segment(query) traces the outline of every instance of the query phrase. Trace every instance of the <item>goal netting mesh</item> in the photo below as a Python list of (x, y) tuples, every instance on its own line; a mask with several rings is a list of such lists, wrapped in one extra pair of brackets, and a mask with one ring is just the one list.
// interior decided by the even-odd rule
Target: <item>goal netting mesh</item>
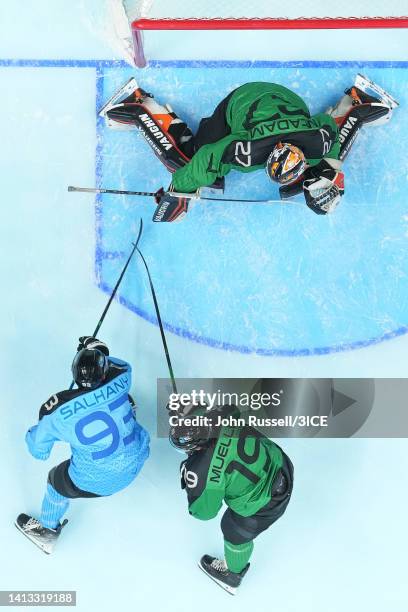
[(279, 0), (257, 0), (256, 2), (237, 0), (123, 0), (124, 7), (131, 22), (141, 18), (150, 19), (241, 19), (256, 20), (269, 18), (280, 19), (288, 19), (311, 18), (319, 19), (330, 18), (374, 18), (401, 17), (402, 0), (390, 0), (386, 2), (379, 0), (341, 0), (341, 2), (332, 2), (325, 0), (292, 0), (286, 3)]
[(286, 29), (389, 28), (408, 27), (408, 0), (341, 0), (341, 2), (332, 2), (325, 0), (291, 0), (290, 4), (277, 0), (245, 0), (148, 0), (110, 0), (115, 17), (115, 25), (127, 47), (128, 54), (134, 56), (136, 65), (141, 66), (145, 65), (142, 31), (151, 30), (260, 29)]

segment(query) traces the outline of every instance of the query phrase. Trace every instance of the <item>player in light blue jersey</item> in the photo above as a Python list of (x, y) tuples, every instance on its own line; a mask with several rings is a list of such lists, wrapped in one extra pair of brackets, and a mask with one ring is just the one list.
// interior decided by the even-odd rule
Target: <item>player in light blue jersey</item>
[(134, 403), (129, 393), (131, 386), (131, 367), (129, 363), (109, 356), (107, 345), (92, 337), (80, 337), (80, 344), (72, 365), (72, 372), (77, 388), (56, 393), (41, 406), (38, 424), (30, 428), (26, 436), (26, 443), (31, 454), (38, 459), (47, 460), (55, 442), (60, 441), (70, 443), (72, 456), (49, 472), (46, 493), (42, 504), (41, 517), (37, 519), (26, 514), (20, 514), (16, 521), (17, 528), (46, 553), (50, 553), (66, 521), (60, 522), (69, 507), (69, 500), (76, 498), (90, 498), (110, 495), (128, 486), (138, 474), (149, 454), (149, 434), (137, 423), (134, 411)]

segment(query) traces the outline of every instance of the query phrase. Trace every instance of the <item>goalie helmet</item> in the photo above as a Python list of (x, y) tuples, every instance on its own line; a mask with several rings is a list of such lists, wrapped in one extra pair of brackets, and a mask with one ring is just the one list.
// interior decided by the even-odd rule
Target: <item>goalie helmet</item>
[[(173, 410), (169, 410), (169, 417), (176, 417), (177, 423), (170, 425), (169, 438), (171, 445), (178, 450), (189, 454), (207, 445), (214, 436), (212, 423), (205, 406), (198, 405), (196, 406), (189, 406), (187, 411)], [(194, 426), (191, 422), (193, 418), (195, 422)]]
[(72, 364), (72, 373), (74, 381), (78, 386), (92, 389), (95, 388), (101, 384), (105, 378), (109, 367), (108, 359), (100, 350), (94, 349), (81, 349), (76, 355)]
[(270, 179), (283, 185), (292, 183), (297, 181), (304, 172), (307, 166), (306, 160), (303, 152), (297, 146), (286, 143), (278, 143), (269, 156), (266, 165), (266, 172)]

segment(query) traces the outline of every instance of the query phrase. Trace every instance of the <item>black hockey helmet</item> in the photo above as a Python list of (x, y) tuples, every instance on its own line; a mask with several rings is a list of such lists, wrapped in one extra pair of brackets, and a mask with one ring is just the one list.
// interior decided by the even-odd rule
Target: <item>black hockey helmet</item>
[[(200, 448), (205, 447), (214, 436), (213, 427), (211, 422), (212, 420), (204, 406), (193, 406), (184, 414), (179, 411), (173, 410), (169, 410), (169, 417), (175, 417), (177, 420), (177, 424), (170, 424), (169, 438), (171, 445), (178, 450), (188, 454), (194, 452)], [(197, 418), (198, 423), (193, 425), (190, 421)]]
[(269, 156), (266, 165), (266, 172), (270, 179), (282, 185), (296, 182), (304, 172), (307, 166), (305, 155), (299, 147), (286, 143), (278, 143)]
[(107, 357), (98, 349), (81, 349), (76, 355), (72, 364), (72, 371), (73, 379), (79, 387), (94, 388), (101, 384), (105, 378), (109, 366)]

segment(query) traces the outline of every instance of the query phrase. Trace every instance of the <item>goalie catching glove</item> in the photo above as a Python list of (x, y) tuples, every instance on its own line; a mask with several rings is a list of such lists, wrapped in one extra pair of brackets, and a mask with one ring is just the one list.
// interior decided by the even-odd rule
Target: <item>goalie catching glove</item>
[(153, 222), (170, 222), (181, 221), (187, 213), (190, 200), (196, 193), (188, 194), (173, 194), (174, 188), (171, 183), (166, 193), (163, 188), (160, 188), (155, 195), (155, 200), (158, 206), (153, 216)]
[(307, 205), (315, 214), (323, 215), (334, 212), (344, 194), (344, 173), (334, 168), (327, 161), (322, 160), (318, 165), (308, 169), (304, 174), (305, 178), (303, 182), (303, 191)]

